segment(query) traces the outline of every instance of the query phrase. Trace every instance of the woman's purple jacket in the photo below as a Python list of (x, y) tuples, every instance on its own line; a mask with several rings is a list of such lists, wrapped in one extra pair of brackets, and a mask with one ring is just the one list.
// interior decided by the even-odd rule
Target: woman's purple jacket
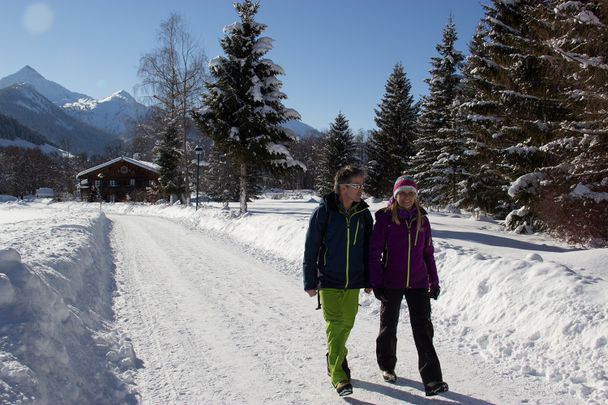
[(369, 251), (369, 266), (370, 282), (373, 287), (428, 289), (440, 286), (434, 256), (430, 223), (425, 214), (419, 232), (417, 232), (416, 209), (407, 210), (399, 208), (398, 213), (401, 224), (397, 224), (392, 221), (392, 212), (388, 209), (381, 209), (375, 213), (376, 221), (371, 236)]

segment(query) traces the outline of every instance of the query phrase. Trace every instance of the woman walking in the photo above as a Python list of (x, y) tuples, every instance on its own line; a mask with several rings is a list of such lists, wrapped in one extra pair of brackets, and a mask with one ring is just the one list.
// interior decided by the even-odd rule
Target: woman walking
[(430, 224), (425, 211), (417, 202), (418, 186), (411, 176), (401, 176), (396, 181), (393, 188), (393, 195), (387, 207), (376, 212), (376, 220), (370, 240), (369, 261), (370, 280), (375, 295), (381, 302), (380, 331), (376, 341), (376, 352), (378, 365), (382, 371), (385, 381), (395, 382), (397, 378), (395, 373), (397, 340), (397, 327), (401, 304), (404, 297), (407, 303), (414, 340), (418, 355), (418, 369), (424, 385), (426, 397), (448, 391), (448, 386), (443, 380), (440, 363), (432, 341), (434, 332), (431, 320), (431, 309), (430, 298), (437, 299), (440, 291), (439, 281), (434, 256)]

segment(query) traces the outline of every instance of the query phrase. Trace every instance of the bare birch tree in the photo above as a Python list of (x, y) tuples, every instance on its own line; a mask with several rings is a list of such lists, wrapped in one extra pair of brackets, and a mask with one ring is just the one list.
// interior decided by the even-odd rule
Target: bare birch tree
[(174, 13), (166, 20), (161, 22), (158, 34), (158, 47), (151, 52), (141, 57), (138, 71), (138, 75), (142, 81), (140, 85), (149, 101), (163, 110), (165, 114), (164, 121), (178, 124), (178, 133), (182, 138), (182, 157), (180, 165), (184, 191), (180, 198), (185, 203), (189, 200), (190, 190), (189, 162), (191, 158), (187, 140), (189, 112), (197, 106), (197, 101), (204, 89), (207, 59), (204, 51), (194, 40), (188, 31), (182, 17)]

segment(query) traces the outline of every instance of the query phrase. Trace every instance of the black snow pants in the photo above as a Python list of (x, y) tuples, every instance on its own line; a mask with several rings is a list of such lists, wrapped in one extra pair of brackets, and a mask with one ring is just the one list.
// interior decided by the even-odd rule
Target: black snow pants
[(401, 303), (404, 295), (407, 303), (414, 341), (418, 354), (418, 368), (424, 385), (433, 382), (439, 382), (443, 381), (440, 363), (432, 342), (434, 331), (431, 319), (431, 306), (428, 291), (421, 289), (383, 289), (381, 296), (380, 331), (376, 341), (376, 352), (378, 365), (382, 371), (394, 371), (396, 365), (397, 331)]

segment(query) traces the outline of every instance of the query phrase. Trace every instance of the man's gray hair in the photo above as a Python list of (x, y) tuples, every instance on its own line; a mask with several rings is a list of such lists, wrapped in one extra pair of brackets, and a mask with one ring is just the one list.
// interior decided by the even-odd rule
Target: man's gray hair
[(336, 172), (334, 180), (334, 192), (339, 196), (339, 186), (343, 184), (347, 184), (351, 183), (353, 177), (364, 176), (364, 171), (357, 167), (348, 165), (341, 168)]

